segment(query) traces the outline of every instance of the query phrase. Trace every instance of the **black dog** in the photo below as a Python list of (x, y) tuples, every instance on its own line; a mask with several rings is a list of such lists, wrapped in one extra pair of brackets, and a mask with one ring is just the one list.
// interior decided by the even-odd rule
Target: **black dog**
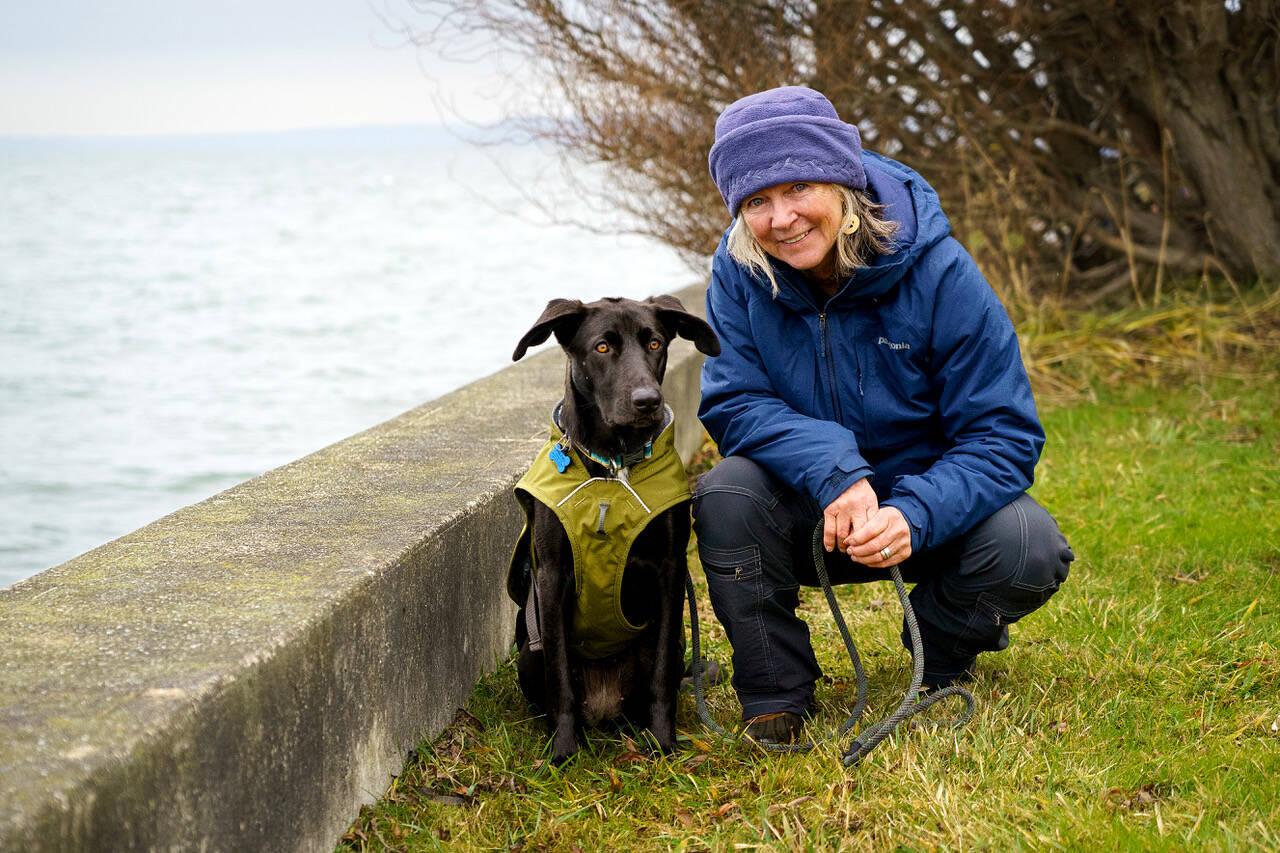
[(690, 527), (688, 486), (679, 457), (675, 455), (670, 409), (664, 406), (660, 384), (665, 372), (668, 344), (676, 335), (692, 340), (699, 351), (714, 356), (721, 350), (713, 330), (670, 295), (644, 300), (606, 299), (588, 304), (571, 300), (553, 299), (515, 349), (513, 361), (554, 333), (569, 358), (564, 397), (552, 415), (552, 437), (516, 490), (529, 522), (513, 556), (507, 591), (521, 608), (517, 630), (519, 680), (524, 696), (544, 710), (554, 734), (552, 760), (561, 764), (579, 749), (579, 728), (620, 717), (650, 732), (657, 749), (674, 751), (676, 698), (683, 669), (683, 584)]

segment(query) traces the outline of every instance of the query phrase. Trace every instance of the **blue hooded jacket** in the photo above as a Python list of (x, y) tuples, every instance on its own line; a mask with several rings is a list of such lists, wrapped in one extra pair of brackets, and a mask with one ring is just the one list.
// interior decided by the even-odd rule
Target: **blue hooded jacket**
[(810, 494), (824, 508), (858, 480), (868, 476), (881, 504), (899, 508), (911, 528), (913, 553), (928, 549), (964, 533), (1029, 488), (1044, 439), (1013, 326), (1004, 308), (968, 254), (953, 237), (935, 191), (914, 171), (886, 157), (863, 151), (868, 196), (886, 206), (884, 216), (899, 223), (893, 254), (880, 255), (855, 273), (835, 296), (819, 306), (799, 271), (774, 261), (779, 290), (775, 299), (768, 282), (734, 260), (727, 252), (727, 232), (715, 254), (706, 315), (722, 346), (721, 355), (704, 361), (699, 417), (724, 456), (741, 455), (758, 462), (789, 487)]

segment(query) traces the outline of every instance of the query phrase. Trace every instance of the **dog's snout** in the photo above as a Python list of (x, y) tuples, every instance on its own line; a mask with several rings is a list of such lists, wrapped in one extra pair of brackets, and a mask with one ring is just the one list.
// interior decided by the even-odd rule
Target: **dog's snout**
[(662, 395), (660, 389), (656, 386), (638, 387), (633, 390), (631, 396), (632, 405), (638, 412), (649, 413), (656, 412), (662, 403)]

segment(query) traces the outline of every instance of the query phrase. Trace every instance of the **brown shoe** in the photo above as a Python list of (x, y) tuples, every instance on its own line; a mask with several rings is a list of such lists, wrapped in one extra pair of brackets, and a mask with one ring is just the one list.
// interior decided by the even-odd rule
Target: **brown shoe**
[(776, 712), (753, 717), (749, 722), (745, 732), (746, 736), (760, 743), (783, 744), (791, 744), (797, 742), (804, 725), (804, 718), (800, 715), (790, 712)]

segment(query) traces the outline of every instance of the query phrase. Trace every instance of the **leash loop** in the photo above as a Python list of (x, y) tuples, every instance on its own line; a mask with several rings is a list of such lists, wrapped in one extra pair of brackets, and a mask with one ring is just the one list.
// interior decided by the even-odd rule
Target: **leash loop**
[[(899, 569), (893, 565), (889, 570), (901, 605), (911, 641), (913, 672), (911, 684), (899, 705), (888, 717), (865, 728), (857, 735), (842, 755), (842, 763), (846, 768), (855, 766), (904, 721), (926, 710), (945, 698), (960, 696), (966, 707), (952, 723), (953, 730), (963, 727), (976, 712), (976, 701), (967, 689), (957, 683), (933, 692), (922, 699), (918, 698), (924, 671), (923, 649), (918, 623)], [(852, 664), (856, 678), (856, 699), (853, 711), (834, 733), (823, 738), (796, 744), (756, 743), (769, 752), (785, 753), (809, 751), (817, 745), (841, 736), (857, 725), (867, 706), (867, 679), (856, 647), (835, 596), (823, 559), (822, 544), (823, 525), (819, 523), (815, 529), (812, 546), (815, 570)], [(714, 721), (706, 706), (704, 683), (705, 677), (700, 645), (700, 635), (695, 592), (691, 575), (686, 573), (686, 591), (690, 613), (694, 697), (698, 714), (705, 726), (726, 740), (735, 742), (741, 738), (744, 726), (731, 733)]]

